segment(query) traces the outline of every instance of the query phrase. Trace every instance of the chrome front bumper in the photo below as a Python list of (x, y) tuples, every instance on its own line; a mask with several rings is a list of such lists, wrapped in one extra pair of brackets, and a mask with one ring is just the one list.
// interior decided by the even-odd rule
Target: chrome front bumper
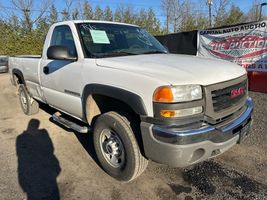
[(249, 132), (252, 124), (252, 120), (251, 116), (253, 111), (253, 103), (251, 98), (248, 98), (245, 105), (246, 107), (245, 111), (235, 119), (219, 128), (211, 125), (205, 124), (199, 129), (187, 130), (181, 130), (171, 127), (163, 127), (143, 122), (141, 124), (142, 135), (145, 153), (148, 158), (157, 162), (167, 164), (171, 166), (182, 167), (190, 165), (218, 155), (224, 152), (235, 144), (244, 139)]

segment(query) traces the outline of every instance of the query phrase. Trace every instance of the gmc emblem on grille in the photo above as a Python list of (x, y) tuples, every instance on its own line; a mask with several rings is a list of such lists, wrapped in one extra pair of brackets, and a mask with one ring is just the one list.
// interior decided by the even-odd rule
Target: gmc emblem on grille
[(242, 87), (235, 89), (231, 90), (231, 98), (235, 98), (236, 97), (244, 94), (245, 92), (245, 91), (244, 87)]

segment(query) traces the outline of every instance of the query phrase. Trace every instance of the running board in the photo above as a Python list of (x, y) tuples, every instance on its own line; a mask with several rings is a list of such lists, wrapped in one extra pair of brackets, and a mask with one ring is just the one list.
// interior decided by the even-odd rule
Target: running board
[(88, 133), (90, 130), (90, 128), (86, 126), (81, 126), (61, 116), (62, 115), (58, 112), (57, 112), (53, 114), (52, 117), (53, 120), (68, 128), (80, 133)]

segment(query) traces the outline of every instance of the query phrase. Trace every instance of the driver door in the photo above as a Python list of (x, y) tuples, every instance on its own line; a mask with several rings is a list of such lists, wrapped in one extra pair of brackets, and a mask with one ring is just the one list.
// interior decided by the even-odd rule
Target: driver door
[[(78, 61), (56, 60), (51, 60), (47, 58), (43, 58), (41, 62), (41, 85), (46, 99), (48, 104), (59, 109), (64, 111), (70, 114), (80, 118), (82, 117), (81, 89), (81, 80), (82, 64)], [(75, 44), (73, 36), (70, 27), (65, 25), (55, 27), (51, 39), (50, 47), (55, 45), (64, 46), (68, 48), (69, 52), (72, 56), (77, 57), (77, 53)]]

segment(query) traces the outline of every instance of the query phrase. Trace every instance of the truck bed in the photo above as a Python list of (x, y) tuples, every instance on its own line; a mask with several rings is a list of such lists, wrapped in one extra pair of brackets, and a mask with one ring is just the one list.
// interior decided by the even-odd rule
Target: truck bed
[(41, 58), (41, 55), (14, 55), (16, 56), (12, 56), (10, 57), (19, 58), (35, 58), (38, 59), (36, 58)]
[(27, 82), (30, 82), (38, 84), (40, 83), (39, 80), (39, 69), (38, 67), (40, 62), (41, 56), (33, 55), (22, 55), (14, 57), (9, 57), (9, 63), (10, 71), (15, 70), (20, 70), (23, 74), (25, 80), (27, 80)]

